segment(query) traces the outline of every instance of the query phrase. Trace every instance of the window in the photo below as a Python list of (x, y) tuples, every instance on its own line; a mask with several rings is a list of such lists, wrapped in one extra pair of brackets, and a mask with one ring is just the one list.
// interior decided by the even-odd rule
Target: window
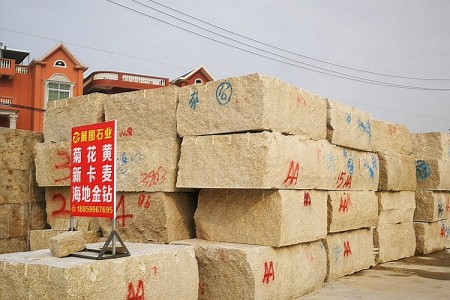
[(62, 60), (57, 60), (56, 62), (55, 60), (54, 66), (61, 67), (66, 67), (66, 63)]
[(203, 83), (203, 80), (200, 78), (196, 78), (194, 82), (197, 84), (202, 83)]
[(49, 82), (48, 85), (48, 101), (62, 99), (70, 97), (71, 87), (72, 86), (68, 83)]

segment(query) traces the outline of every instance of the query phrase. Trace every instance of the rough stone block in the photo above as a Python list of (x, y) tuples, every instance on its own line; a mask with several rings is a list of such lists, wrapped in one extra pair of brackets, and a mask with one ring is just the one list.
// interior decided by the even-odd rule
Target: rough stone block
[(34, 203), (30, 203), (28, 204), (6, 204), (0, 205), (0, 238), (7, 238), (27, 236), (29, 229), (40, 229), (44, 228), (44, 210), (38, 204)]
[(422, 222), (414, 222), (414, 226), (416, 237), (416, 242), (417, 246), (416, 250), (416, 254), (423, 255), (443, 250), (446, 246), (448, 241), (448, 233), (445, 221), (439, 221), (437, 222), (428, 223)]
[(180, 153), (180, 141), (176, 139), (158, 139), (156, 140), (122, 141), (118, 143), (117, 160), (116, 173), (117, 171), (117, 191), (137, 192), (142, 191), (153, 192), (157, 191), (170, 192), (178, 191), (175, 186), (177, 173), (177, 165)]
[(2, 169), (13, 170), (28, 170), (32, 169), (34, 160), (34, 145), (41, 142), (43, 138), (43, 134), (41, 133), (23, 130), (4, 128), (0, 128), (0, 164)]
[[(22, 253), (6, 254), (0, 256), (0, 299), (46, 299), (53, 300), (66, 299), (70, 300), (83, 299), (181, 299), (191, 300), (197, 299), (198, 291), (198, 268), (193, 247), (187, 246), (173, 245), (135, 244), (128, 243), (127, 247), (132, 255), (121, 259), (93, 260), (74, 257), (59, 258), (53, 257), (48, 249)], [(88, 249), (97, 249), (104, 244), (89, 244)]]
[(413, 151), (416, 159), (421, 159), (450, 160), (450, 134), (443, 132), (431, 132), (429, 133), (421, 133), (411, 134), (412, 139), (413, 143)]
[(67, 141), (65, 142), (51, 143), (49, 142), (37, 144), (35, 148), (36, 152), (36, 157), (35, 161), (36, 167), (36, 178), (38, 185), (42, 187), (57, 186), (70, 186), (70, 171), (71, 173), (70, 164), (71, 164), (70, 157), (70, 150), (71, 144)]
[(401, 259), (407, 257), (414, 256), (416, 248), (416, 243), (414, 227), (412, 222), (408, 223), (394, 224), (381, 224), (377, 226), (374, 232), (374, 244), (376, 248), (379, 248), (379, 253), (377, 257), (377, 262), (380, 263)]
[(414, 221), (427, 222), (434, 222), (446, 219), (450, 219), (450, 192), (443, 192), (421, 191), (417, 191), (415, 195), (416, 204), (416, 208), (414, 216)]
[(106, 94), (94, 93), (91, 94), (60, 100), (51, 101), (47, 103), (46, 112), (44, 123), (44, 136), (46, 143), (53, 142), (70, 141), (72, 127), (96, 123), (103, 122), (104, 120), (104, 102), (107, 96)]
[(328, 259), (328, 271), (326, 281), (332, 281), (344, 276), (366, 269), (375, 264), (375, 260), (373, 251), (374, 247), (373, 240), (373, 233), (372, 229), (360, 229), (356, 230), (330, 234), (329, 234), (326, 240)]
[(211, 242), (203, 240), (195, 239), (175, 242), (194, 245), (199, 268), (199, 292), (198, 299), (291, 299), (319, 289), (323, 284), (326, 273), (327, 258), (325, 249), (321, 241), (300, 244), (278, 248), (264, 246)]
[(450, 160), (416, 160), (416, 168), (417, 190), (450, 190), (450, 178), (449, 174), (450, 166)]
[(367, 151), (371, 151), (375, 149), (372, 145), (372, 126), (373, 120), (370, 113), (364, 112), (343, 103), (333, 100), (327, 99), (327, 138), (330, 143), (341, 146), (356, 149)]
[(253, 74), (245, 76), (230, 78), (199, 85), (192, 85), (179, 89), (179, 102), (177, 112), (177, 126), (180, 136), (190, 136), (242, 132), (274, 131), (298, 135), (303, 135), (317, 140), (326, 138), (326, 101), (322, 98), (307, 91), (300, 89), (276, 79), (258, 74)]
[(15, 170), (7, 169), (0, 167), (0, 204), (15, 203), (20, 203), (33, 202), (37, 200), (32, 198), (33, 194), (30, 191), (30, 179), (32, 175), (30, 170)]
[(416, 191), (415, 166), (415, 158), (411, 155), (404, 155), (389, 151), (380, 151), (378, 153), (380, 168), (379, 182), (378, 191)]
[(373, 133), (371, 143), (375, 151), (390, 151), (395, 152), (399, 154), (406, 155), (412, 154), (413, 150), (413, 144), (409, 129), (404, 125), (391, 123), (379, 120), (373, 119), (372, 122), (372, 131)]
[(324, 191), (272, 190), (224, 190), (202, 189), (199, 194), (199, 200), (197, 209), (195, 213), (195, 221), (197, 237), (205, 240), (273, 246), (277, 247), (322, 239), (326, 237), (327, 231), (326, 219), (327, 211), (326, 198), (328, 194)]
[(444, 220), (443, 223), (445, 227), (445, 232), (444, 249), (445, 247), (449, 249), (450, 249), (450, 219), (446, 219), (448, 220)]
[(80, 251), (85, 249), (85, 241), (83, 237), (83, 233), (79, 231), (66, 231), (61, 233), (50, 238), (49, 243), (49, 247), (53, 256), (61, 258)]
[(214, 188), (299, 189), (334, 189), (375, 190), (378, 186), (378, 158), (376, 154), (357, 151), (350, 151), (344, 148), (334, 146), (325, 141), (307, 140), (298, 136), (286, 136), (279, 133), (262, 132), (264, 133), (253, 133), (212, 136), (184, 137), (183, 141), (177, 181), (177, 187), (184, 188)]
[[(41, 230), (30, 230), (30, 251), (33, 251), (43, 249), (49, 249), (49, 242), (50, 238), (66, 231), (57, 230), (49, 229), (45, 229)], [(78, 231), (83, 234), (83, 238), (86, 243), (95, 243), (99, 241), (100, 237), (100, 232), (96, 231)]]
[(378, 221), (378, 200), (374, 191), (330, 191), (328, 194), (328, 232), (338, 232), (367, 227), (372, 227), (377, 225)]
[(413, 221), (414, 212), (416, 207), (415, 200), (415, 193), (411, 191), (403, 191), (399, 192), (377, 192), (379, 211), (379, 215), (378, 224), (381, 225), (386, 224), (409, 223)]
[(142, 90), (117, 94), (108, 96), (105, 102), (105, 121), (117, 120), (118, 140), (145, 140), (167, 138), (177, 138), (176, 118), (177, 96), (178, 86), (172, 86), (148, 90)]
[[(153, 193), (117, 193), (117, 206), (116, 229), (120, 236), (124, 241), (135, 242), (154, 242), (167, 243), (172, 241), (191, 238), (195, 236), (194, 221), (194, 213), (196, 205), (196, 195), (185, 193), (166, 193), (157, 192)], [(102, 231), (104, 236), (108, 236), (111, 229), (111, 220), (107, 219), (99, 219)]]
[[(24, 237), (8, 238), (0, 238), (0, 254), (11, 253), (23, 251), (27, 251), (27, 236), (22, 236)], [(0, 300), (4, 298), (0, 297)], [(1, 296), (1, 291), (0, 290), (0, 294)], [(15, 298), (10, 298), (13, 299)]]

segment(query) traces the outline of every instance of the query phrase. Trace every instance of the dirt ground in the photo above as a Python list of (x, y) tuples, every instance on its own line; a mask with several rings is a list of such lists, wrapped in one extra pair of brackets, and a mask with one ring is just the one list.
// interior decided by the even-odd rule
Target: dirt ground
[(322, 289), (314, 293), (298, 298), (299, 299), (323, 300), (350, 299), (387, 299), (391, 300), (420, 299), (420, 300), (431, 299), (435, 300), (442, 299), (450, 299), (450, 249), (420, 257), (418, 256), (378, 265), (368, 270), (366, 270), (341, 278), (334, 282), (326, 283)]

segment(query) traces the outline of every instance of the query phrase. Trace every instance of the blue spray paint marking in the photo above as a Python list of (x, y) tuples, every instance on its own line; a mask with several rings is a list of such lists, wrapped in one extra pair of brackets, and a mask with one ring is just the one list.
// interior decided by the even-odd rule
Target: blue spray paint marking
[(439, 199), (438, 204), (438, 218), (442, 218), (444, 213), (444, 204), (442, 199)]
[(349, 159), (348, 157), (347, 164), (347, 169), (350, 175), (353, 176), (354, 170), (354, 164), (353, 159), (351, 156)]
[(126, 175), (129, 173), (128, 168), (128, 164), (130, 161), (133, 162), (137, 162), (141, 161), (143, 157), (142, 154), (138, 153), (131, 154), (129, 159), (126, 152), (122, 152), (122, 154), (118, 156), (116, 160), (117, 162), (117, 169), (120, 175)]
[(335, 262), (335, 263), (339, 261), (342, 253), (343, 251), (342, 247), (338, 245), (336, 245), (333, 247), (333, 251)]
[(371, 124), (369, 120), (365, 122), (360, 119), (358, 119), (358, 127), (361, 131), (369, 136), (369, 140), (371, 137)]
[(336, 169), (336, 165), (335, 158), (331, 153), (327, 153), (326, 156), (326, 161), (328, 169), (331, 170), (335, 171)]
[(231, 84), (227, 82), (223, 82), (217, 87), (216, 92), (216, 98), (219, 103), (219, 104), (224, 105), (228, 103), (231, 99), (232, 95), (232, 86)]
[(364, 167), (367, 168), (367, 169), (369, 173), (369, 177), (370, 175), (371, 179), (374, 179), (375, 175), (375, 171), (376, 171), (378, 166), (377, 159), (374, 155), (373, 157), (372, 155), (370, 163), (365, 160), (364, 161)]
[(345, 148), (343, 148), (343, 156), (346, 157), (347, 157), (347, 153), (348, 155), (347, 150), (346, 148)]
[(419, 180), (425, 180), (431, 175), (431, 171), (432, 172), (430, 167), (425, 161), (421, 160), (417, 160), (416, 163), (416, 178)]
[(352, 116), (351, 113), (346, 113), (346, 123), (349, 124), (350, 124), (352, 120)]
[(195, 109), (198, 103), (199, 103), (198, 92), (198, 91), (194, 92), (190, 95), (189, 105), (191, 109)]

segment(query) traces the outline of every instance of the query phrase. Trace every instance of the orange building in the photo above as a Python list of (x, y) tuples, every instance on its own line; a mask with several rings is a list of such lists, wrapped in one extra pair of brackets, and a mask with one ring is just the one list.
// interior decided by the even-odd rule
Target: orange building
[(59, 44), (51, 50), (40, 59), (34, 59), (28, 64), (24, 64), (24, 60), (30, 55), (25, 51), (11, 49), (4, 47), (0, 43), (0, 127), (5, 127), (37, 131), (42, 131), (45, 109), (49, 101), (75, 96), (83, 95), (83, 74), (87, 67), (83, 66), (63, 44)]

